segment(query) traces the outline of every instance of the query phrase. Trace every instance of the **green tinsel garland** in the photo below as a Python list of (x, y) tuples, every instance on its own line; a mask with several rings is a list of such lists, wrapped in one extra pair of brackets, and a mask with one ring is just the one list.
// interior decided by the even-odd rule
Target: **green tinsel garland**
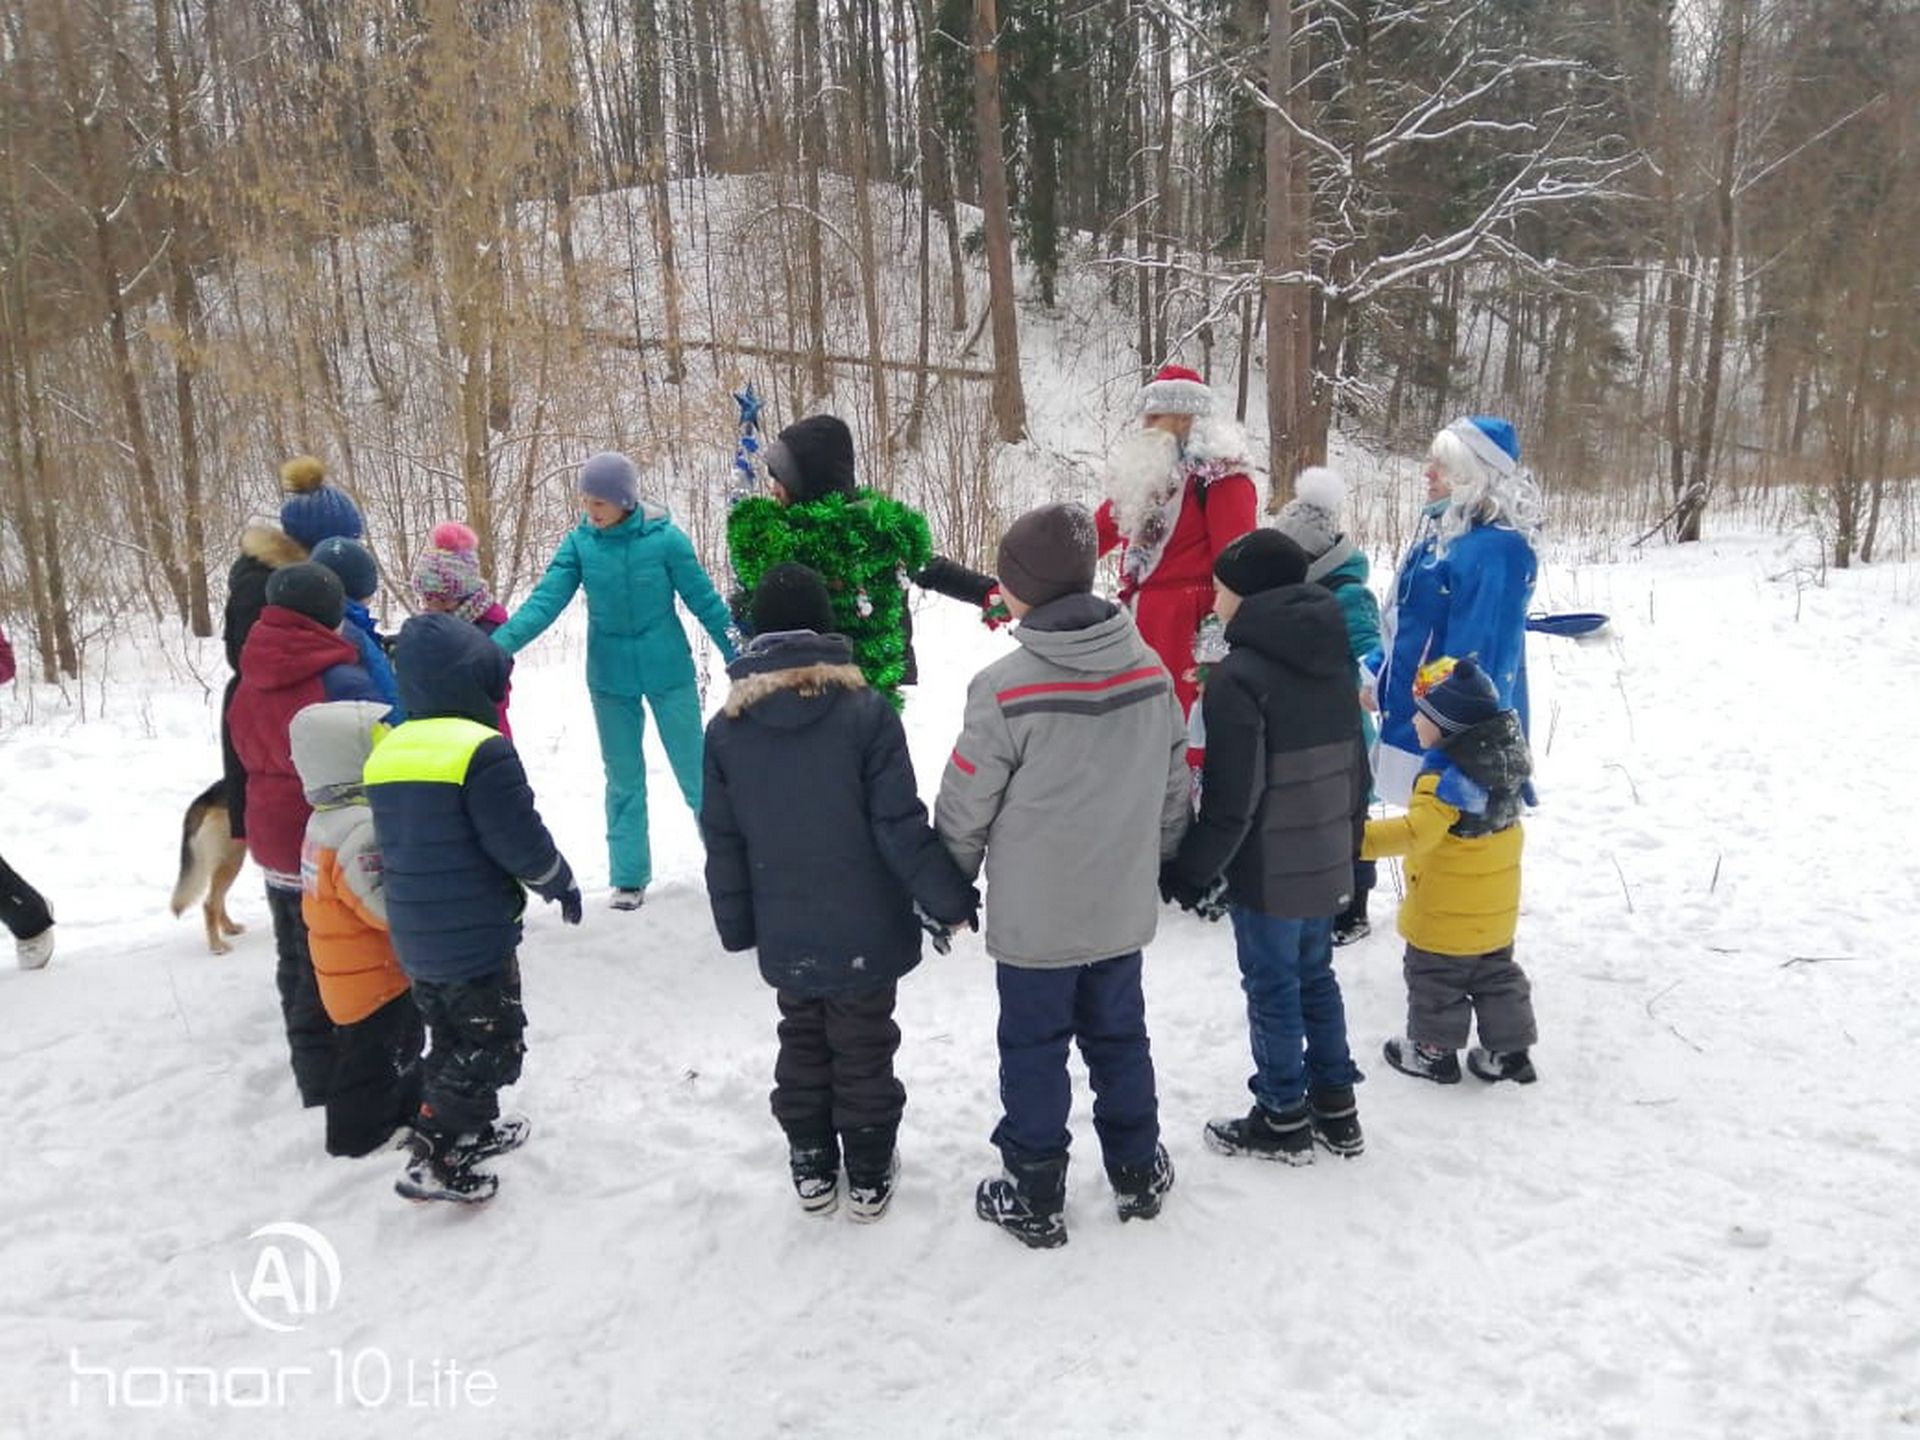
[[(907, 600), (903, 579), (923, 570), (932, 558), (932, 542), (926, 519), (908, 505), (865, 490), (783, 506), (765, 495), (743, 499), (734, 506), (727, 521), (730, 557), (739, 585), (750, 594), (769, 570), (782, 563), (805, 564), (826, 578), (839, 630), (852, 642), (855, 661), (871, 685), (898, 710), (904, 703), (898, 691), (906, 671), (905, 611)], [(867, 613), (860, 613), (864, 594)]]

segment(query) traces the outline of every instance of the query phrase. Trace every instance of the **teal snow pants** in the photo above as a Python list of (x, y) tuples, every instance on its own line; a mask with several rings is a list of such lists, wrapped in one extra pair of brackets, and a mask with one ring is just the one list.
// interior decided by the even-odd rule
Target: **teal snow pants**
[[(610, 881), (613, 888), (645, 888), (651, 881), (651, 865), (648, 829), (646, 766), (643, 745), (646, 722), (642, 699), (595, 691), (590, 695), (603, 759), (606, 787), (605, 802)], [(692, 684), (646, 696), (683, 797), (697, 816), (701, 805), (703, 766), (703, 732), (697, 688)]]

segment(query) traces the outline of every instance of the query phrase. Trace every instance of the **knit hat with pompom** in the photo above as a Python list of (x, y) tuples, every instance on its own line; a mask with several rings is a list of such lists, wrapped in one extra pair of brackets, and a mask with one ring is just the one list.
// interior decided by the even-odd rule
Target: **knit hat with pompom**
[(1326, 467), (1314, 466), (1301, 471), (1294, 483), (1294, 497), (1280, 510), (1273, 527), (1296, 542), (1310, 559), (1317, 559), (1333, 548), (1342, 535), (1341, 514), (1345, 498), (1345, 484), (1339, 473)]
[(309, 551), (331, 536), (357, 540), (365, 533), (360, 512), (346, 493), (326, 483), (325, 463), (312, 455), (301, 455), (284, 462), (280, 472), (285, 497), (280, 508), (280, 523), (285, 533)]
[(477, 536), (467, 525), (451, 520), (435, 526), (430, 537), (430, 546), (416, 558), (411, 577), (414, 590), (424, 600), (444, 602), (452, 612), (469, 621), (475, 621), (494, 604), (480, 568)]

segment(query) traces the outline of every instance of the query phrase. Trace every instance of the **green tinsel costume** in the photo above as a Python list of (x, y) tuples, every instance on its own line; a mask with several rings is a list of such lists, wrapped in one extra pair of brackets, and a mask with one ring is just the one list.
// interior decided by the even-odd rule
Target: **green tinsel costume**
[(898, 501), (863, 489), (785, 505), (765, 495), (743, 499), (734, 506), (728, 518), (728, 545), (738, 585), (750, 595), (767, 571), (780, 563), (799, 563), (818, 571), (826, 580), (840, 631), (852, 642), (855, 660), (871, 686), (899, 710), (905, 704), (899, 690), (906, 673), (906, 583), (933, 559), (929, 527), (921, 513)]

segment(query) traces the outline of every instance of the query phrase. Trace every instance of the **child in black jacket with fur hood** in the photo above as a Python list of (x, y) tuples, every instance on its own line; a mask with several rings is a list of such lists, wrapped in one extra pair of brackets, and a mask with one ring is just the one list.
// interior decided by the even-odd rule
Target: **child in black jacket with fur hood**
[(789, 1138), (791, 1175), (802, 1210), (823, 1217), (837, 1208), (842, 1159), (854, 1219), (877, 1220), (891, 1201), (896, 1136), (906, 1094), (892, 1071), (901, 1033), (893, 1018), (897, 981), (920, 962), (923, 924), (944, 950), (949, 929), (974, 923), (979, 899), (937, 838), (920, 801), (900, 719), (854, 665), (850, 643), (834, 633), (830, 596), (819, 574), (787, 563), (768, 571), (752, 598), (753, 644), (728, 669), (734, 681), (727, 702), (707, 728), (702, 825), (707, 850), (706, 879), (717, 930), (727, 951), (757, 948), (761, 975), (777, 990), (781, 1020), (771, 1109)]

